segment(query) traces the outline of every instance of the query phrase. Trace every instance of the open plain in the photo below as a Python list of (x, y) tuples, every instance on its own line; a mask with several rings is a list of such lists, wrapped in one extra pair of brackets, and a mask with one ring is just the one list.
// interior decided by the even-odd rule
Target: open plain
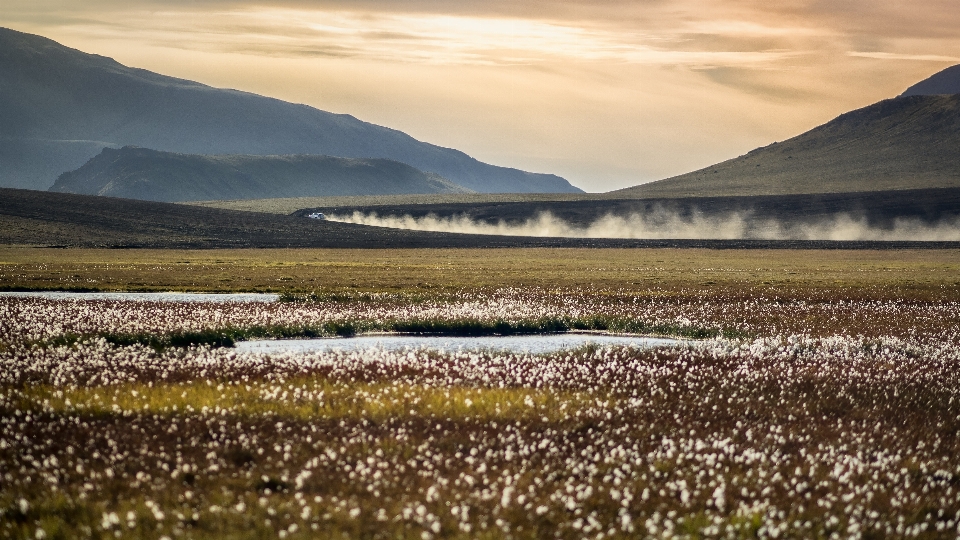
[(652, 296), (683, 294), (764, 294), (781, 297), (825, 296), (839, 300), (866, 297), (882, 299), (960, 299), (960, 249), (845, 250), (731, 249), (595, 249), (591, 248), (465, 249), (235, 249), (200, 250), (58, 249), (0, 246), (0, 290), (159, 291), (338, 293), (400, 292), (420, 295), (465, 290), (535, 287), (550, 289), (619, 291)]
[[(661, 537), (711, 538), (952, 537), (960, 531), (960, 251), (952, 250), (886, 251), (508, 249), (437, 250), (69, 250), (8, 247), (0, 250), (0, 287), (9, 290), (277, 291), (283, 300), (272, 303), (197, 303), (0, 297), (0, 479), (0, 535), (16, 538), (126, 537), (135, 538), (614, 538)], [(240, 352), (230, 346), (239, 339), (344, 336), (368, 332), (451, 334), (530, 334), (572, 330), (652, 334), (684, 338), (679, 344), (650, 350), (599, 346), (541, 355), (512, 352), (433, 350), (273, 353)]]
[(0, 27), (0, 540), (415, 539), (959, 539), (960, 529), (960, 64), (960, 13), (954, 0), (931, 2), (627, 2), (607, 0), (548, 2), (155, 2), (47, 2), (7, 0), (0, 5)]

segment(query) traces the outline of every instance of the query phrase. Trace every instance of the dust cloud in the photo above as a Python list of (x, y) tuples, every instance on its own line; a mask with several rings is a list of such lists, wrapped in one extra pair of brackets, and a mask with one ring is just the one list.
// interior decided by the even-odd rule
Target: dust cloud
[(522, 223), (476, 221), (464, 215), (441, 217), (433, 215), (417, 218), (410, 216), (379, 216), (375, 213), (364, 214), (358, 211), (348, 215), (331, 215), (328, 219), (341, 222), (402, 229), (457, 233), (514, 236), (631, 239), (742, 239), (785, 240), (932, 241), (960, 241), (960, 217), (932, 224), (916, 219), (895, 219), (889, 227), (871, 226), (866, 218), (843, 213), (815, 223), (786, 223), (769, 219), (752, 219), (750, 213), (733, 213), (720, 216), (711, 216), (695, 211), (686, 216), (661, 209), (646, 213), (625, 216), (606, 215), (585, 226), (571, 224), (546, 211)]

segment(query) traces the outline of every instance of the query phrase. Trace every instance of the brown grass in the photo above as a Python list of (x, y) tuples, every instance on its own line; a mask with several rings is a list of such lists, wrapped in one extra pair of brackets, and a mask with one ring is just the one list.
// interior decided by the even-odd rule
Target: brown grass
[(240, 250), (139, 250), (49, 249), (10, 247), (0, 249), (0, 289), (200, 291), (349, 292), (388, 292), (434, 294), (463, 290), (509, 287), (559, 289), (618, 290), (653, 296), (722, 295), (754, 295), (762, 292), (765, 296), (906, 299), (960, 299), (960, 250), (878, 251), (835, 251), (659, 249), (501, 249), (343, 250), (300, 249)]

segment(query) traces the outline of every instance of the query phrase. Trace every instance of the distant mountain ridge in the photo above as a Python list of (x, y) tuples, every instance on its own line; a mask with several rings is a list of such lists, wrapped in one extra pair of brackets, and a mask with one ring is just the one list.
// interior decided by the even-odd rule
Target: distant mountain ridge
[(47, 189), (62, 172), (76, 169), (105, 148), (131, 145), (171, 152), (212, 155), (231, 154), (270, 155), (307, 154), (354, 158), (382, 158), (398, 161), (427, 172), (435, 173), (457, 184), (479, 192), (582, 192), (557, 175), (532, 173), (483, 163), (459, 151), (421, 142), (402, 132), (364, 122), (346, 114), (337, 114), (240, 91), (215, 88), (122, 65), (111, 59), (74, 50), (42, 37), (0, 28), (0, 186)]
[(931, 95), (960, 94), (960, 65), (956, 65), (945, 69), (922, 81), (908, 88), (900, 97), (904, 97), (918, 95)]
[(309, 155), (259, 156), (245, 155), (226, 155), (210, 156), (165, 152), (129, 146), (116, 150), (107, 148), (79, 169), (61, 175), (49, 191), (167, 202), (237, 199), (255, 199), (271, 197), (307, 197), (382, 194), (388, 195), (399, 194), (466, 193), (472, 192), (449, 181), (434, 173), (426, 173), (400, 162), (383, 159), (364, 159)]
[(870, 106), (843, 114), (834, 120), (791, 139), (756, 149), (742, 156), (693, 172), (612, 192), (610, 196), (639, 197), (741, 196), (856, 192), (960, 187), (960, 94), (950, 95), (916, 95), (886, 100)]

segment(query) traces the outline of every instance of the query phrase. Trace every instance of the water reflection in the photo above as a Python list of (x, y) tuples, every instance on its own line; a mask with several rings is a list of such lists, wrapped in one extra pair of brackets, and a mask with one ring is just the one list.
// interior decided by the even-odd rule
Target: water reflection
[(552, 334), (546, 335), (496, 336), (463, 337), (443, 336), (386, 335), (345, 338), (290, 340), (266, 340), (239, 342), (236, 346), (237, 350), (268, 353), (329, 351), (334, 350), (350, 351), (380, 348), (391, 350), (416, 349), (422, 348), (447, 351), (468, 350), (489, 350), (536, 354), (550, 353), (566, 349), (574, 349), (590, 344), (603, 346), (614, 345), (648, 348), (674, 345), (682, 342), (676, 339), (588, 334)]

